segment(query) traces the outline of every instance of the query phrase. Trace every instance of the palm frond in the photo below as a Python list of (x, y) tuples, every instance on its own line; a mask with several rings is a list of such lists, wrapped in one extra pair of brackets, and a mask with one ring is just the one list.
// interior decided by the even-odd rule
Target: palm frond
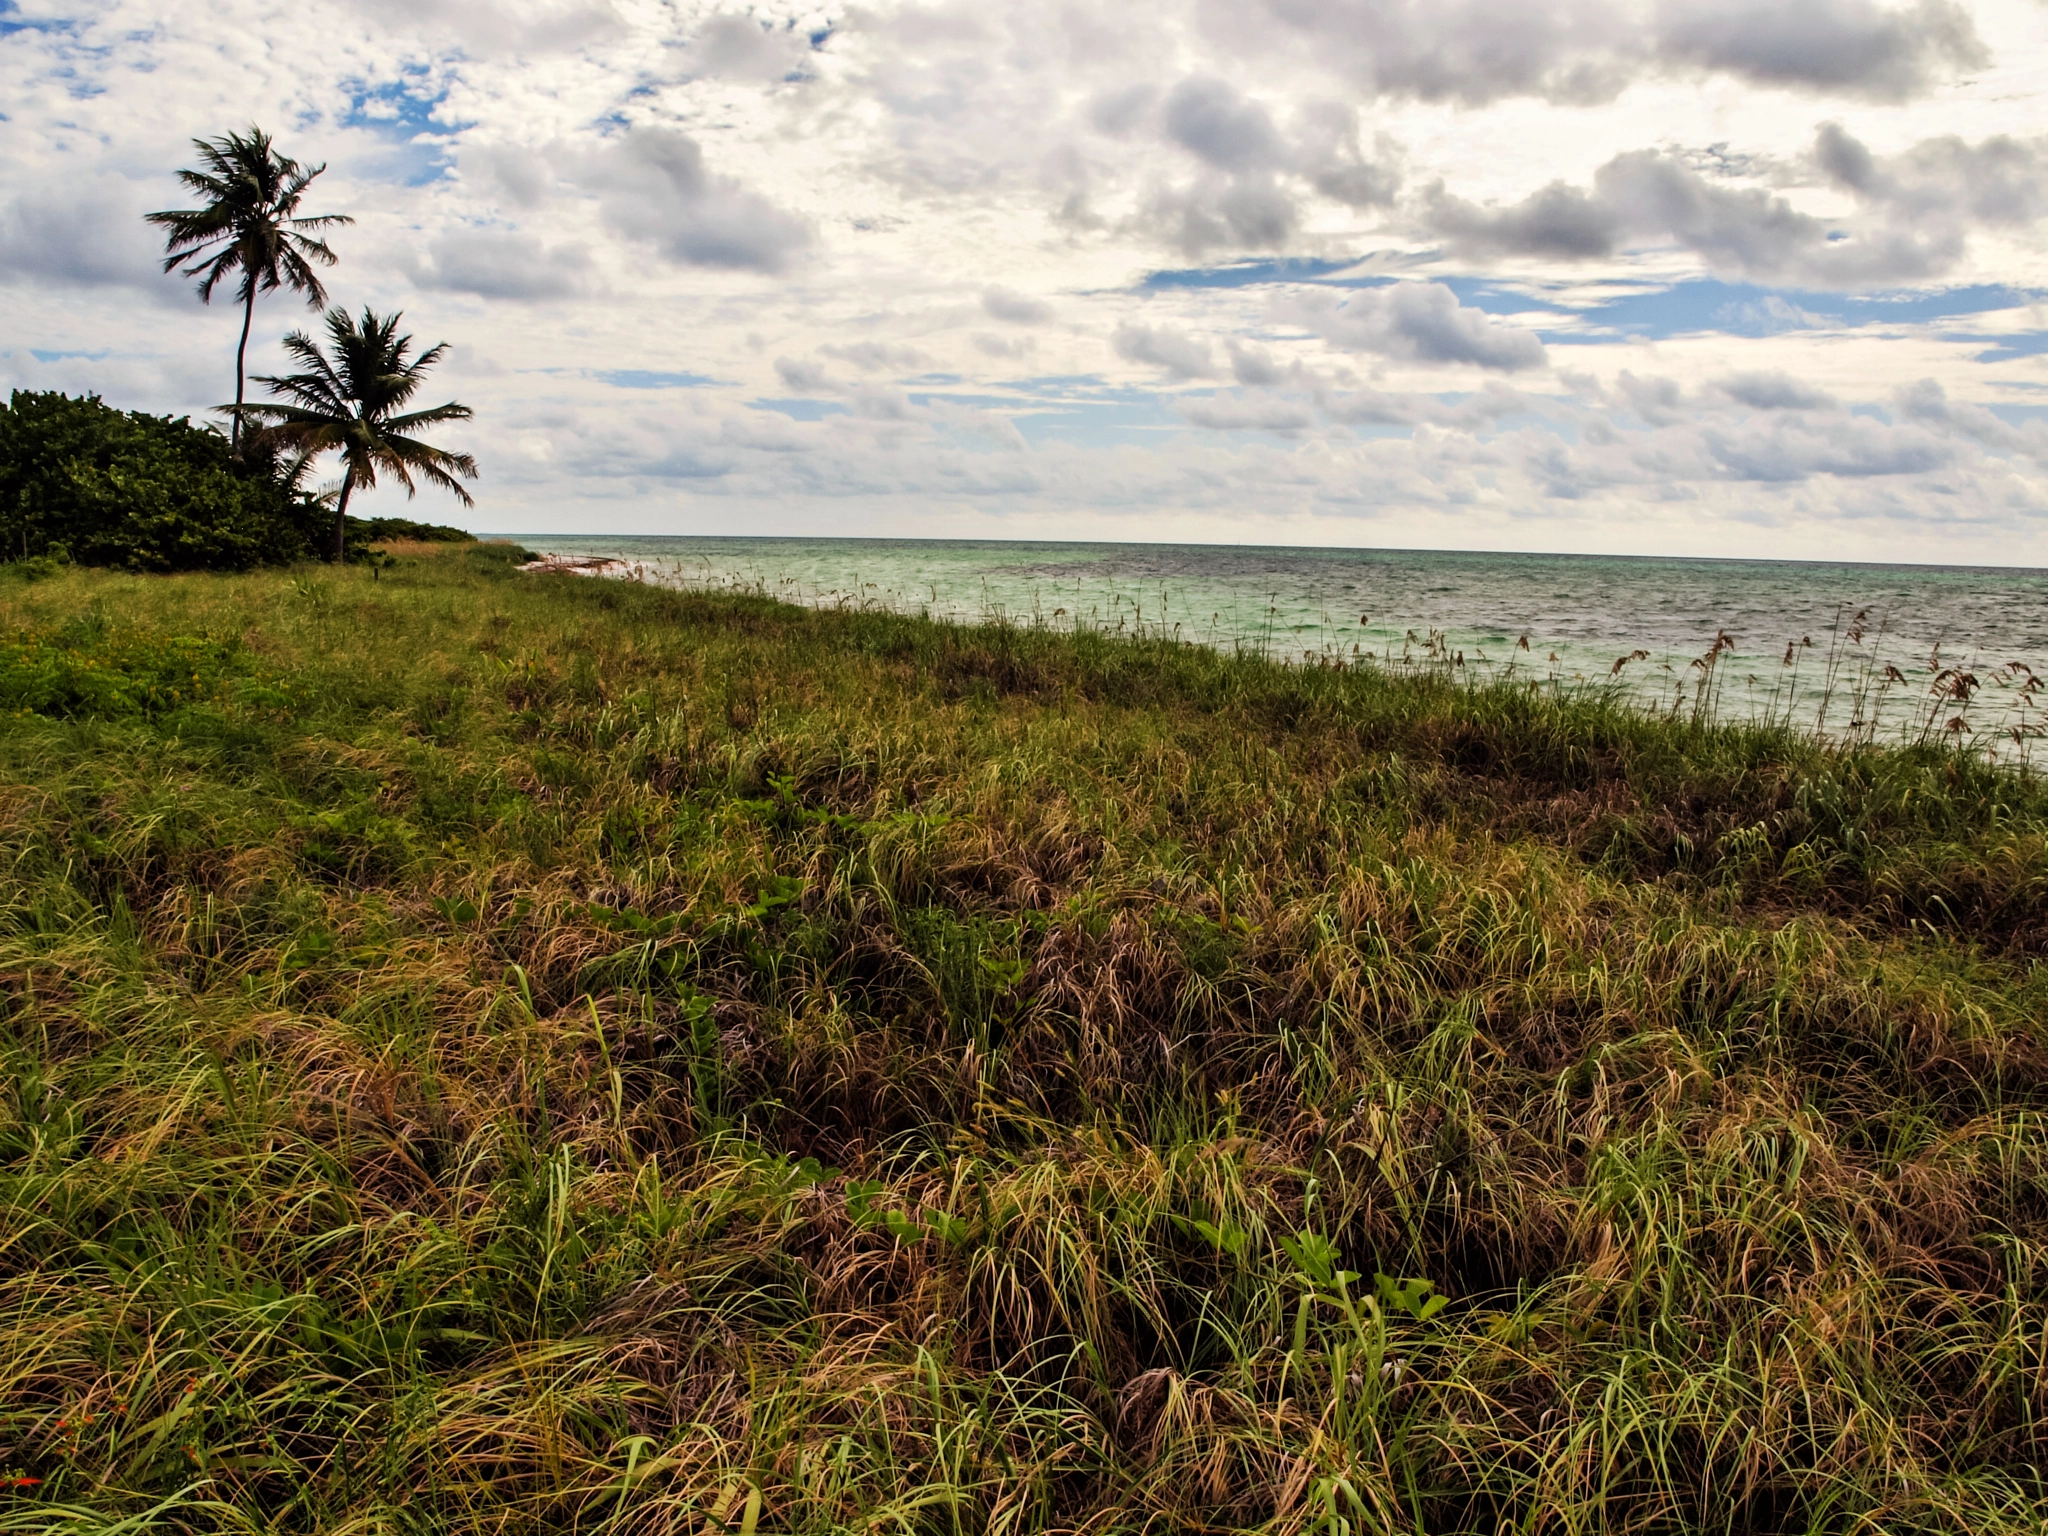
[[(456, 496), (466, 508), (474, 508), (476, 503), (473, 496), (449, 474), (437, 466), (430, 464), (421, 464), (416, 467), (423, 478)], [(473, 468), (470, 474), (474, 478)]]
[[(281, 285), (290, 286), (304, 295), (309, 306), (318, 309), (326, 303), (326, 293), (321, 279), (299, 251), (287, 247), (276, 264), (282, 280)], [(334, 257), (322, 247), (328, 265), (333, 265)]]
[(425, 443), (407, 434), (418, 428), (473, 418), (472, 409), (456, 401), (400, 415), (399, 410), (423, 386), (429, 370), (446, 355), (447, 345), (440, 342), (415, 354), (413, 336), (399, 332), (400, 314), (379, 315), (367, 306), (358, 317), (337, 306), (324, 315), (325, 346), (303, 331), (291, 331), (282, 344), (303, 371), (257, 378), (277, 399), (272, 403), (244, 408), (243, 416), (262, 423), (262, 441), (310, 456), (337, 450), (346, 464), (352, 488), (374, 488), (380, 475), (390, 476), (414, 496), (421, 480), (449, 491), (470, 507), (476, 503), (456, 477), (475, 479), (479, 472), (474, 457)]
[(476, 479), (478, 472), (474, 458), (469, 454), (437, 448), (408, 437), (385, 434), (384, 443), (394, 458), (414, 468), (461, 474), (467, 478)]
[(337, 373), (317, 344), (303, 332), (292, 331), (280, 343), (288, 354), (305, 366), (304, 372), (283, 376), (259, 376), (255, 380), (271, 388), (273, 393), (287, 396), (312, 409), (323, 409), (333, 413), (345, 413), (352, 392), (347, 381)]
[(473, 411), (465, 405), (453, 401), (442, 405), (401, 416), (390, 418), (385, 424), (387, 430), (399, 433), (409, 432), (419, 427), (450, 421), (473, 419)]
[(201, 168), (180, 170), (179, 181), (203, 201), (200, 207), (147, 214), (147, 221), (166, 230), (166, 273), (189, 261), (184, 274), (198, 279), (198, 293), (205, 303), (230, 272), (242, 273), (237, 296), (247, 301), (256, 293), (286, 287), (305, 293), (315, 309), (327, 299), (311, 264), (332, 265), (336, 258), (323, 242), (301, 233), (353, 222), (345, 215), (302, 216), (297, 209), (310, 183), (325, 170), (324, 164), (309, 167), (277, 152), (269, 136), (253, 126), (244, 134), (230, 133), (216, 140), (194, 140)]
[(214, 288), (239, 265), (232, 247), (220, 252), (208, 261), (194, 265), (186, 274), (199, 277), (198, 291), (203, 301), (209, 301)]
[[(326, 433), (337, 445), (346, 438), (348, 425), (355, 419), (351, 417), (338, 417), (305, 407), (270, 403), (248, 403), (239, 408), (242, 414), (265, 424), (266, 429), (276, 432), (280, 438), (311, 432)], [(223, 412), (237, 409), (230, 404), (215, 408)]]

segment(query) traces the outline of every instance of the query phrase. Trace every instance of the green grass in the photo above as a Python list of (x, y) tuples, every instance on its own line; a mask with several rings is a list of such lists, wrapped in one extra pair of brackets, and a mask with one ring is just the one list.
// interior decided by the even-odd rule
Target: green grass
[(0, 1530), (771, 1532), (2037, 1532), (2048, 1389), (2048, 793), (1949, 751), (1830, 750), (1785, 732), (1648, 721), (1606, 704), (1262, 662), (1158, 644), (977, 629), (517, 573), (488, 545), (359, 570), (147, 578), (77, 572), (0, 581), (0, 1210)]

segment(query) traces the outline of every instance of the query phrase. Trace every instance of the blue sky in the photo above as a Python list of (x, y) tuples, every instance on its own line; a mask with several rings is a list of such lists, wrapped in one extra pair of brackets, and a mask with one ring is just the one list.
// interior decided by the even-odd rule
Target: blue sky
[[(308, 207), (353, 214), (331, 285), (337, 301), (402, 309), (421, 340), (451, 342), (444, 387), (478, 411), (460, 440), (484, 465), (474, 514), (424, 498), (413, 510), (503, 532), (851, 533), (1805, 556), (2048, 564), (2048, 9), (2034, 0), (1567, 0), (1169, 0), (1141, 6), (881, 2), (856, 9), (662, 0), (0, 0), (0, 383), (202, 415), (231, 393), (235, 316), (158, 271), (145, 211), (175, 205), (191, 139), (258, 121), (322, 174)], [(316, 317), (275, 295), (258, 307), (254, 372), (276, 365), (281, 334)]]

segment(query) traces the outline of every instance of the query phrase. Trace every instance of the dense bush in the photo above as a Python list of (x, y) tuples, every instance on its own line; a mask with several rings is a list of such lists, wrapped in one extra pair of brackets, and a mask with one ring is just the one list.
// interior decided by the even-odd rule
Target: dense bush
[(237, 462), (224, 436), (192, 426), (189, 420), (113, 410), (97, 398), (17, 391), (0, 414), (0, 555), (24, 560), (62, 553), (81, 563), (149, 571), (242, 570), (306, 557), (324, 512), (286, 488), (266, 462)]
[(384, 517), (361, 519), (351, 517), (348, 521), (348, 534), (352, 539), (359, 533), (368, 540), (383, 540), (440, 543), (476, 543), (476, 536), (464, 530), (450, 526), (427, 523), (399, 517)]

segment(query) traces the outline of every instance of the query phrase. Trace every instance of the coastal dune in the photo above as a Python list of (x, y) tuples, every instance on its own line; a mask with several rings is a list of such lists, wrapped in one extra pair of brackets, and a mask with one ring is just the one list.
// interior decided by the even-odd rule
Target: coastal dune
[(1900, 750), (1653, 716), (1619, 702), (1356, 667), (1305, 667), (1164, 640), (931, 621), (519, 569), (505, 546), (464, 545), (357, 568), (147, 579), (75, 570), (0, 579), (0, 979), (4, 979), (0, 1420), (18, 1498), (211, 1528), (344, 1528), (402, 1506), (423, 1524), (590, 1530), (959, 1529), (2024, 1529), (2040, 1506), (2048, 1092), (2048, 801), (2037, 781), (1939, 741)]

